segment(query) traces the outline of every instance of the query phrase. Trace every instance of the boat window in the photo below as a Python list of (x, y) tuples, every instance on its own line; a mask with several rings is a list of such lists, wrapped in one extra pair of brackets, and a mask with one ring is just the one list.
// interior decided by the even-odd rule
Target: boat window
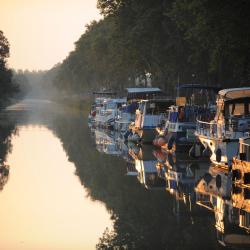
[(173, 103), (169, 101), (170, 102), (162, 102), (148, 103), (146, 106), (146, 112), (147, 114), (151, 114), (158, 115), (166, 112), (166, 111), (169, 107), (169, 106), (173, 104)]
[(232, 103), (234, 104), (229, 104), (229, 115), (232, 116), (243, 116), (245, 113), (244, 103)]

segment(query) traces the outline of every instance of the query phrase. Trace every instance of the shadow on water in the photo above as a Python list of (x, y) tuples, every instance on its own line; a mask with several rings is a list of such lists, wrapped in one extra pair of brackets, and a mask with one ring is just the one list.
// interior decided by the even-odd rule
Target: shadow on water
[[(79, 177), (82, 183), (88, 190), (91, 199), (103, 201), (111, 214), (114, 222), (114, 229), (106, 230), (100, 240), (97, 246), (99, 248), (112, 249), (116, 247), (131, 249), (217, 249), (218, 247), (214, 230), (214, 221), (211, 215), (203, 212), (191, 215), (184, 210), (188, 210), (184, 204), (180, 204), (178, 216), (176, 213), (176, 200), (168, 193), (163, 189), (147, 189), (137, 181), (137, 177), (127, 176), (127, 162), (117, 155), (107, 154), (105, 143), (101, 142), (98, 136), (104, 131), (90, 131), (87, 126), (85, 117), (80, 115), (69, 115), (65, 116), (58, 116), (55, 120), (53, 128), (56, 134), (61, 140), (70, 160), (76, 165), (76, 173)], [(112, 145), (112, 136), (106, 134), (104, 141), (110, 141), (109, 145)], [(96, 138), (98, 142), (97, 151), (95, 148)], [(151, 149), (151, 158), (154, 157)], [(120, 156), (122, 156), (122, 150), (120, 150)], [(149, 156), (149, 152), (145, 155)]]
[(5, 113), (1, 113), (0, 116), (0, 190), (1, 192), (8, 181), (9, 177), (9, 167), (6, 163), (6, 159), (8, 154), (11, 153), (12, 149), (11, 138), (12, 135), (17, 133), (16, 125), (16, 121), (8, 118), (10, 117)]
[(113, 228), (105, 229), (96, 247), (102, 249), (187, 249), (220, 249), (215, 230), (216, 221), (214, 214), (201, 207), (196, 205), (195, 185), (202, 180), (209, 168), (209, 163), (193, 163), (181, 157), (174, 159), (169, 156), (150, 147), (139, 148), (134, 145), (124, 145), (117, 134), (88, 128), (87, 117), (81, 112), (66, 111), (58, 105), (50, 103), (44, 103), (30, 110), (21, 106), (28, 103), (20, 105), (24, 112), (17, 112), (14, 107), (8, 111), (10, 124), (1, 135), (1, 157), (3, 161), (11, 148), (10, 141), (10, 135), (18, 130), (18, 124), (26, 125), (33, 124), (46, 126), (59, 138), (70, 162), (73, 162), (76, 168), (75, 173), (79, 178), (82, 185), (86, 188), (91, 199), (103, 202), (110, 213), (114, 224)]

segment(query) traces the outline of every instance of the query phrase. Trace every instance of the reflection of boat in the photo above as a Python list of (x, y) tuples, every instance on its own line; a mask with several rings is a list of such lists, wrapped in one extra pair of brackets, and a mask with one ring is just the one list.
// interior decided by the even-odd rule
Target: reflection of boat
[(250, 232), (250, 189), (246, 188), (236, 188), (233, 193), (232, 195), (232, 199), (233, 207), (234, 207), (240, 210), (239, 217), (239, 226), (242, 228), (246, 229), (249, 234)]
[(202, 179), (197, 183), (195, 188), (197, 204), (204, 207), (208, 209), (212, 209), (213, 207), (213, 203), (214, 201), (218, 196), (224, 198), (222, 199), (226, 199), (230, 198), (231, 194), (232, 183), (231, 174), (225, 169), (219, 167), (213, 166), (209, 167), (209, 171), (205, 173)]
[(183, 159), (183, 155), (178, 155), (176, 156), (170, 153), (166, 153), (167, 156), (165, 164), (166, 164), (167, 168), (165, 175), (167, 183), (167, 190), (170, 194), (174, 195), (177, 200), (182, 200), (187, 207), (189, 207), (189, 213), (194, 209), (195, 199), (194, 189), (195, 185), (202, 177), (207, 170), (208, 166), (207, 162), (200, 162), (192, 160), (186, 160), (185, 157)]
[(234, 181), (236, 185), (240, 185), (245, 187), (249, 187), (250, 189), (250, 137), (239, 138), (239, 153), (237, 157), (233, 158), (232, 170), (233, 172), (233, 181)]
[(9, 176), (9, 166), (1, 163), (0, 168), (0, 190), (3, 190), (4, 185), (7, 183)]
[(135, 167), (138, 173), (138, 180), (148, 189), (157, 189), (161, 188), (165, 189), (166, 185), (166, 183), (164, 179), (159, 177), (158, 175), (158, 171), (156, 167), (156, 160), (147, 161), (139, 160), (135, 160)]
[(116, 134), (103, 130), (99, 129), (95, 129), (95, 141), (97, 150), (100, 152), (111, 155), (121, 155), (121, 149), (120, 149), (116, 139)]
[(217, 197), (216, 201), (215, 199), (213, 210), (215, 214), (215, 222), (216, 222), (215, 226), (217, 235), (217, 239), (219, 243), (223, 246), (228, 247), (250, 247), (250, 238), (249, 231), (250, 227), (249, 222), (250, 214), (242, 209), (235, 206), (233, 200), (227, 200)]
[(250, 234), (249, 236), (250, 228), (250, 197), (245, 195), (247, 191), (240, 188), (232, 187), (232, 175), (225, 169), (218, 167), (212, 166), (196, 186), (195, 190), (196, 194), (197, 204), (215, 213), (215, 227), (218, 241), (221, 245), (229, 247), (250, 247)]
[(156, 166), (157, 161), (155, 159), (152, 153), (152, 146), (146, 145), (142, 147), (136, 147), (133, 143), (134, 147), (133, 145), (129, 150), (130, 157), (131, 156), (134, 160), (134, 167), (135, 165), (133, 172), (137, 171), (137, 177), (141, 184), (142, 184), (148, 189), (165, 189), (166, 183), (165, 179), (158, 175), (158, 170)]
[(219, 91), (218, 95), (217, 104), (217, 110), (215, 118), (210, 122), (198, 121), (197, 126), (196, 135), (204, 146), (205, 148), (209, 148), (211, 152), (211, 161), (216, 164), (231, 165), (233, 157), (237, 155), (238, 149), (238, 141), (240, 137), (245, 137), (250, 130), (250, 112), (249, 108), (250, 104), (250, 87), (241, 88), (227, 89)]

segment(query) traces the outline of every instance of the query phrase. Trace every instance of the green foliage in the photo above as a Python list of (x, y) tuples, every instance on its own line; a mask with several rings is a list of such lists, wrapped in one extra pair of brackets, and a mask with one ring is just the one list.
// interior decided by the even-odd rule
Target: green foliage
[(67, 93), (77, 93), (105, 87), (121, 90), (126, 86), (134, 85), (135, 78), (140, 77), (144, 78), (147, 71), (152, 74), (153, 85), (159, 86), (171, 93), (176, 83), (196, 82), (227, 87), (249, 85), (250, 77), (250, 26), (249, 17), (250, 2), (245, 0), (234, 1), (230, 0), (217, 1), (213, 0), (120, 0), (98, 0), (97, 5), (104, 18), (98, 22), (94, 21), (88, 25), (86, 31), (76, 43), (75, 48), (63, 62), (54, 81), (57, 88)]
[(0, 59), (1, 61), (5, 61), (5, 60), (9, 55), (9, 43), (7, 39), (4, 35), (2, 31), (0, 29)]
[(11, 96), (18, 91), (18, 87), (12, 82), (12, 71), (6, 67), (6, 61), (9, 56), (9, 44), (7, 39), (4, 35), (2, 31), (0, 29), (0, 107), (5, 106), (8, 101)]

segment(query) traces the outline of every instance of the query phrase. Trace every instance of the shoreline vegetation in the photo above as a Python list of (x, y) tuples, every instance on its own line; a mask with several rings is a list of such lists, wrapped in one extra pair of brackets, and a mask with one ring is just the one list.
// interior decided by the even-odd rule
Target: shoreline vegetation
[(9, 103), (10, 105), (11, 100), (10, 98), (14, 96), (18, 91), (19, 90), (18, 85), (13, 82), (12, 79), (12, 70), (7, 67), (7, 59), (9, 56), (9, 43), (3, 32), (0, 29), (0, 109), (2, 109), (8, 105)]
[(103, 0), (98, 0), (97, 5), (103, 17), (100, 21), (94, 21), (86, 26), (86, 31), (75, 44), (75, 48), (62, 63), (55, 66), (49, 73), (56, 72), (53, 81), (54, 86), (62, 93), (83, 93), (103, 88), (110, 89), (120, 92), (126, 87), (151, 85), (159, 87), (171, 95), (175, 94), (175, 86), (182, 83), (200, 83), (205, 85), (220, 86), (224, 88), (245, 86), (250, 84), (250, 29), (249, 16), (250, 2), (241, 0), (237, 1), (225, 1), (193, 0), (189, 1), (179, 0), (158, 0), (154, 1), (122, 0), (118, 1), (114, 0), (107, 1)]
[(139, 86), (137, 87), (154, 86), (159, 87), (170, 96), (175, 96), (176, 86), (185, 83), (197, 83), (205, 85), (218, 86), (225, 88), (250, 86), (250, 27), (249, 16), (250, 2), (243, 0), (234, 1), (192, 0), (188, 1), (182, 0), (119, 0), (97, 0), (97, 6), (103, 17), (101, 20), (91, 22), (75, 44), (75, 48), (62, 62), (55, 65), (52, 69), (45, 71), (12, 70), (7, 68), (7, 59), (9, 55), (9, 42), (1, 30), (0, 35), (0, 106), (4, 107), (10, 98), (18, 100), (27, 96), (33, 98), (42, 98), (63, 101), (68, 104), (80, 108), (82, 107), (81, 101), (91, 97), (85, 97), (96, 90), (105, 89), (111, 89), (120, 94), (127, 87)]

